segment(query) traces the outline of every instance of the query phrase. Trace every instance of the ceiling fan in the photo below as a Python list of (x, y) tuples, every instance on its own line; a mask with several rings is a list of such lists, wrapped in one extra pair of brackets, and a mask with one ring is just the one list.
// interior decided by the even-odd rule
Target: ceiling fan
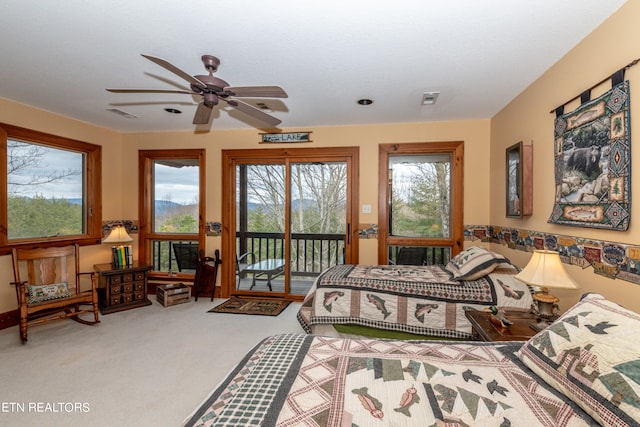
[(202, 96), (202, 100), (199, 104), (193, 119), (193, 124), (207, 124), (210, 119), (213, 107), (223, 100), (229, 105), (271, 126), (277, 126), (281, 120), (268, 114), (253, 106), (236, 98), (253, 98), (257, 97), (276, 98), (287, 98), (286, 92), (278, 86), (246, 86), (232, 87), (225, 81), (212, 75), (221, 63), (217, 57), (210, 55), (204, 55), (200, 58), (209, 74), (192, 76), (165, 60), (160, 58), (142, 54), (142, 56), (170, 71), (190, 83), (191, 91), (177, 90), (131, 89), (105, 89), (110, 92), (121, 93), (179, 93)]

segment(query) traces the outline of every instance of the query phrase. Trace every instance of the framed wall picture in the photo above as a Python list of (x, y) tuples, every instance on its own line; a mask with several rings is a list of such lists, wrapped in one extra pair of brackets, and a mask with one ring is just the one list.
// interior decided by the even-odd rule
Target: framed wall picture
[(526, 145), (521, 141), (511, 146), (506, 149), (506, 216), (514, 218), (521, 218), (532, 214), (532, 145)]

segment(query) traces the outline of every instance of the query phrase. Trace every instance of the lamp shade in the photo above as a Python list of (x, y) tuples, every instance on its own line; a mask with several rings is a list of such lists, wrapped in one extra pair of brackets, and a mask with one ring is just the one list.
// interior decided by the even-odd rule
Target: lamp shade
[(112, 228), (111, 233), (101, 242), (106, 243), (124, 243), (133, 241), (133, 238), (130, 237), (123, 226), (119, 225)]
[(562, 263), (558, 252), (545, 250), (535, 250), (530, 260), (524, 269), (514, 277), (525, 283), (534, 286), (550, 288), (556, 288), (579, 289), (580, 287), (567, 273)]

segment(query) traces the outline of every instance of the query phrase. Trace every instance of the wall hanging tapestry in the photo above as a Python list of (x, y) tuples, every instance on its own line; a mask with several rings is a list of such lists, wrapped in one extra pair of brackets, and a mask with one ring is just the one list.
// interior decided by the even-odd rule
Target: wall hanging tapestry
[(589, 101), (589, 90), (582, 95), (582, 105), (572, 112), (564, 114), (561, 107), (556, 111), (555, 128), (555, 204), (548, 222), (558, 224), (625, 231), (629, 227), (631, 190), (630, 185), (631, 163), (630, 156), (631, 152), (629, 90), (629, 82), (622, 79), (619, 71), (612, 79), (612, 89), (599, 97)]

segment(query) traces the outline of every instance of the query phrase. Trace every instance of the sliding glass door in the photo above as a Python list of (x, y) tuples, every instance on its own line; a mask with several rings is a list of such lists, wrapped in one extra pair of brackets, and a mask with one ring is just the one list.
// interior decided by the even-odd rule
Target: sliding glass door
[(307, 293), (316, 277), (328, 267), (344, 263), (345, 249), (348, 234), (347, 217), (347, 162), (291, 162), (290, 177), (290, 224), (291, 236), (289, 240), (290, 252), (290, 261), (291, 293), (303, 295)]
[(234, 234), (226, 240), (223, 226), (223, 241), (229, 242), (224, 251), (232, 255), (225, 271), (223, 254), (223, 281), (228, 284), (229, 294), (267, 294), (273, 297), (300, 299), (307, 293), (320, 273), (329, 267), (357, 257), (357, 248), (351, 237), (354, 210), (354, 177), (353, 173), (354, 153), (357, 160), (357, 149), (351, 148), (345, 153), (339, 150), (328, 157), (325, 150), (268, 150), (252, 151), (236, 150), (223, 152), (223, 156), (228, 156), (229, 169), (225, 172), (223, 187), (233, 188), (232, 197), (227, 203), (223, 195), (223, 205), (229, 207), (223, 217), (233, 221)]

